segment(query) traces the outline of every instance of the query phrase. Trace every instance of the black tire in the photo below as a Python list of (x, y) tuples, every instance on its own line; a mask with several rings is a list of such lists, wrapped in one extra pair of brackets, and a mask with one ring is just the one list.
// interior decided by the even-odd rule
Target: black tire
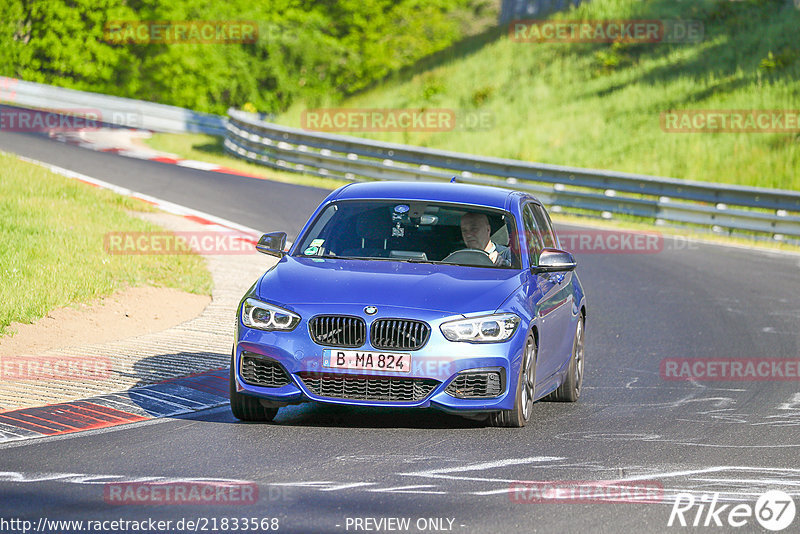
[(563, 402), (575, 402), (579, 399), (581, 391), (584, 372), (584, 321), (581, 316), (577, 322), (575, 339), (573, 343), (573, 347), (566, 379), (559, 388), (545, 398), (546, 401)]
[(236, 391), (235, 367), (232, 355), (229, 377), (229, 391), (231, 411), (236, 418), (243, 421), (262, 422), (267, 422), (272, 421), (277, 414), (279, 408), (267, 408), (263, 406), (257, 398), (241, 394)]
[(518, 376), (514, 408), (510, 410), (504, 410), (490, 414), (488, 420), (489, 426), (519, 428), (524, 427), (531, 417), (535, 395), (534, 389), (536, 374), (535, 370), (536, 366), (537, 346), (532, 331), (528, 336), (523, 354), (523, 359)]

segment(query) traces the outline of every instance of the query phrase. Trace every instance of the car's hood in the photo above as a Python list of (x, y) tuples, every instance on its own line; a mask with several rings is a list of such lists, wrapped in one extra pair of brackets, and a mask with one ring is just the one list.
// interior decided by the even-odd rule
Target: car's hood
[(377, 261), (301, 258), (286, 256), (274, 267), (264, 274), (257, 287), (257, 294), (259, 298), (281, 305), (304, 304), (349, 304), (405, 307), (439, 311), (455, 314), (462, 314), (496, 310), (521, 283), (522, 273), (516, 270), (411, 263), (398, 261)]

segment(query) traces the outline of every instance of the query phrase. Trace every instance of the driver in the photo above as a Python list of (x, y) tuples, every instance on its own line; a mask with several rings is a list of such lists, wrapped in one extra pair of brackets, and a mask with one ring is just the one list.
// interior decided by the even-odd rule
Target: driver
[(488, 218), (485, 214), (472, 212), (467, 212), (461, 217), (460, 224), (463, 241), (469, 248), (481, 250), (487, 253), (495, 265), (504, 266), (511, 266), (511, 252), (509, 248), (504, 246), (493, 243), (490, 238), (491, 233), (491, 229)]

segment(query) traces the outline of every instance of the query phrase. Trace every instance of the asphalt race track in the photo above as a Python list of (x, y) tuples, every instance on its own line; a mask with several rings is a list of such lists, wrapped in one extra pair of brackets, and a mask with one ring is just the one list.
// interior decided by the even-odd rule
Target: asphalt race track
[[(522, 430), (485, 428), (482, 424), (431, 411), (350, 409), (311, 405), (282, 409), (274, 425), (238, 423), (226, 408), (179, 418), (167, 418), (99, 431), (0, 446), (0, 517), (28, 519), (125, 520), (201, 520), (198, 531), (230, 532), (221, 522), (223, 518), (278, 518), (278, 532), (367, 532), (378, 525), (364, 518), (410, 518), (409, 529), (398, 530), (395, 523), (380, 523), (387, 532), (461, 532), (465, 533), (731, 531), (726, 514), (738, 502), (753, 506), (759, 495), (774, 488), (788, 492), (800, 506), (800, 394), (796, 380), (670, 381), (662, 379), (659, 366), (664, 358), (798, 358), (800, 337), (800, 257), (665, 239), (661, 252), (632, 254), (577, 254), (580, 275), (589, 299), (583, 398), (577, 404), (536, 403), (533, 421)], [(326, 191), (236, 176), (217, 174), (86, 150), (33, 135), (0, 133), (0, 149), (38, 159), (265, 231), (285, 230), (294, 238), (307, 217)], [(158, 476), (170, 480), (217, 478), (256, 482), (259, 496), (253, 505), (109, 505), (104, 489), (107, 482), (135, 481)], [(664, 488), (656, 503), (536, 503), (508, 491), (515, 481), (610, 480), (644, 481)], [(719, 516), (725, 527), (667, 528), (675, 496), (684, 491), (698, 500), (715, 493), (728, 508)], [(752, 516), (737, 532), (766, 532)], [(684, 516), (693, 522), (697, 506)]]

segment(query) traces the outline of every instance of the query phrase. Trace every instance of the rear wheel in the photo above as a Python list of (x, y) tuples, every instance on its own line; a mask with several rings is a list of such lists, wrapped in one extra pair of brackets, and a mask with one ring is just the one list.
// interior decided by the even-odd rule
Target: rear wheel
[(530, 419), (533, 408), (536, 358), (537, 350), (536, 341), (532, 332), (528, 334), (518, 377), (514, 409), (492, 413), (489, 417), (488, 421), (491, 426), (500, 427), (512, 427), (519, 428), (524, 426)]
[(566, 378), (560, 387), (548, 396), (546, 400), (550, 401), (565, 402), (574, 402), (578, 400), (580, 396), (584, 371), (584, 322), (581, 316), (577, 322), (575, 339)]
[(229, 378), (229, 391), (231, 411), (236, 418), (243, 421), (252, 421), (267, 422), (272, 421), (277, 414), (279, 408), (267, 408), (263, 406), (257, 398), (242, 394), (236, 391), (236, 382), (234, 361), (232, 354)]

